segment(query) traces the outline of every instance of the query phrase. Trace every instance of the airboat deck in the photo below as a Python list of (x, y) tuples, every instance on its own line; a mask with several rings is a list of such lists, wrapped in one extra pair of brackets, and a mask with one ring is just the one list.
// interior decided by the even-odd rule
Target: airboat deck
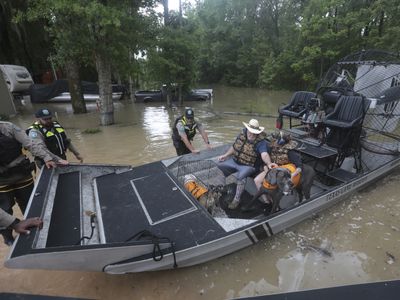
[[(41, 216), (45, 222), (42, 230), (33, 229), (30, 235), (18, 236), (5, 263), (9, 268), (102, 271), (115, 274), (168, 269), (194, 265), (232, 253), (277, 233), (331, 206), (387, 174), (400, 165), (399, 111), (400, 87), (393, 84), (400, 81), (400, 61), (395, 67), (385, 68), (370, 59), (358, 62), (359, 68), (354, 68), (354, 60), (350, 57), (348, 64), (351, 70), (362, 70), (353, 77), (359, 75), (363, 82), (355, 81), (349, 97), (343, 89), (334, 94), (337, 100), (331, 101), (332, 89), (338, 86), (337, 74), (348, 74), (337, 70), (332, 71), (336, 76), (327, 93), (325, 89), (318, 94), (324, 104), (321, 108), (327, 112), (323, 135), (315, 135), (304, 124), (302, 114), (307, 112), (307, 103), (293, 113), (296, 100), (312, 99), (317, 94), (306, 92), (295, 93), (290, 105), (280, 108), (279, 112), (290, 119), (290, 126), (286, 129), (298, 143), (296, 150), (301, 155), (303, 163), (312, 166), (316, 172), (309, 200), (298, 203), (296, 194), (284, 196), (281, 201), (281, 211), (271, 214), (268, 207), (259, 203), (255, 209), (250, 211), (242, 210), (251, 200), (256, 191), (253, 181), (250, 177), (238, 208), (231, 210), (228, 206), (234, 195), (236, 181), (234, 175), (225, 178), (217, 165), (217, 157), (225, 152), (230, 145), (221, 146), (195, 155), (191, 154), (155, 162), (136, 167), (104, 165), (72, 165), (52, 170), (43, 169), (34, 188), (25, 217)], [(221, 187), (217, 210), (212, 214), (195, 199), (184, 187), (185, 175), (194, 175), (206, 188)], [(373, 80), (378, 80), (381, 91), (372, 90)], [(391, 71), (391, 77), (375, 71)], [(369, 94), (365, 96), (361, 92), (366, 86)], [(340, 66), (345, 71), (347, 65), (341, 61)], [(347, 110), (350, 103), (353, 110)], [(369, 65), (370, 72), (365, 71)], [(360, 91), (354, 89), (362, 86)]]
[[(202, 158), (189, 155), (177, 160), (166, 160), (132, 168), (128, 166), (74, 165), (53, 170), (43, 170), (34, 191), (26, 217), (42, 216), (44, 220), (44, 227), (41, 231), (33, 229), (31, 235), (19, 236), (6, 263), (6, 267), (25, 268), (103, 271), (111, 273), (122, 273), (164, 269), (194, 265), (233, 252), (274, 234), (294, 224), (331, 205), (396, 167), (400, 162), (398, 158), (391, 158), (379, 165), (371, 166), (374, 170), (365, 174), (358, 174), (339, 168), (340, 172), (354, 174), (349, 178), (336, 180), (332, 178), (329, 186), (324, 182), (316, 180), (312, 189), (311, 200), (300, 204), (296, 203), (295, 195), (283, 198), (282, 211), (269, 216), (262, 206), (256, 211), (245, 213), (238, 209), (230, 211), (227, 207), (229, 200), (221, 199), (221, 206), (226, 214), (213, 216), (184, 188), (181, 178), (185, 174), (177, 174), (177, 169), (186, 168), (185, 172), (196, 174), (198, 178), (208, 178), (204, 169), (195, 170), (193, 166), (199, 166), (198, 161), (207, 163), (207, 173), (216, 171), (208, 167), (215, 164), (215, 158), (226, 151), (226, 147), (220, 147), (211, 151), (205, 151)], [(243, 205), (251, 200), (251, 185), (247, 184)], [(226, 197), (234, 196), (228, 190)], [(375, 164), (376, 160), (366, 159)]]

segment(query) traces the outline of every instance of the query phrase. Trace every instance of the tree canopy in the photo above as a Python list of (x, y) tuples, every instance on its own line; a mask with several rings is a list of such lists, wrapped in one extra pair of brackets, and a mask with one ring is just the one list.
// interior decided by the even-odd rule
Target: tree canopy
[[(31, 64), (32, 68), (45, 63), (50, 54), (61, 66), (75, 60), (82, 69), (85, 64), (97, 68), (99, 85), (105, 100), (100, 105), (104, 114), (112, 113), (112, 106), (109, 98), (111, 79), (117, 77), (126, 82), (129, 78), (140, 78), (135, 81), (145, 87), (159, 88), (161, 84), (177, 84), (185, 90), (197, 83), (222, 83), (228, 85), (277, 89), (313, 89), (321, 77), (334, 62), (350, 53), (364, 49), (375, 48), (398, 52), (400, 40), (400, 6), (396, 0), (213, 0), (183, 1), (183, 12), (168, 11), (168, 0), (41, 0), (17, 1), (6, 0), (0, 6), (0, 24), (5, 24), (17, 10), (27, 18), (20, 18), (18, 25), (8, 26), (1, 31), (0, 40), (8, 42), (13, 50), (22, 41), (25, 46), (32, 45), (35, 39), (42, 41), (41, 48), (48, 49), (40, 59), (35, 51), (34, 59), (43, 62)], [(3, 63), (26, 62), (24, 51), (14, 51), (1, 50), (0, 61), (9, 60)], [(42, 32), (43, 38), (26, 34), (30, 30), (28, 21), (40, 24), (47, 30)], [(163, 13), (156, 11), (156, 3), (165, 5)], [(13, 34), (17, 27), (18, 35)]]

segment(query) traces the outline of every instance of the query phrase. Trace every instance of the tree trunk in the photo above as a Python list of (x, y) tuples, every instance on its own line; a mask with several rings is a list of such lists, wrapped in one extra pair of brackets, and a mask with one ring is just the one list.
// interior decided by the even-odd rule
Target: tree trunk
[(76, 60), (71, 60), (64, 66), (67, 75), (68, 83), (72, 106), (74, 114), (85, 113), (87, 112), (86, 105), (84, 101), (79, 72), (79, 66)]
[(111, 66), (105, 57), (100, 54), (96, 54), (96, 66), (98, 74), (99, 94), (100, 98), (97, 103), (98, 108), (100, 115), (100, 124), (104, 126), (114, 124), (114, 116), (112, 95), (111, 78)]
[(135, 95), (135, 90), (134, 79), (133, 81), (132, 76), (129, 76), (129, 98), (131, 102), (134, 102), (135, 100), (134, 93)]
[(384, 22), (385, 16), (385, 12), (383, 11), (381, 11), (379, 20), (378, 29), (379, 37), (382, 37), (383, 33)]
[(178, 92), (179, 106), (183, 106), (183, 100), (182, 89), (182, 85), (180, 84), (179, 83)]
[(164, 15), (163, 13), (164, 19), (164, 24), (166, 27), (169, 23), (169, 5), (168, 0), (163, 0), (162, 2), (164, 9)]

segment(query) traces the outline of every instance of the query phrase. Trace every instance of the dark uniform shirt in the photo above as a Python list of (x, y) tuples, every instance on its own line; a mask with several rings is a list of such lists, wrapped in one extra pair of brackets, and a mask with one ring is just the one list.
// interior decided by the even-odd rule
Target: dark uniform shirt
[[(28, 137), (24, 131), (15, 125), (9, 122), (4, 122), (0, 121), (0, 133), (5, 136), (14, 139), (21, 144), (21, 146), (27, 149), (35, 156), (41, 157), (44, 161), (48, 161), (52, 160), (58, 162), (60, 158), (48, 151), (43, 142), (34, 141)], [(17, 174), (13, 174), (12, 176), (1, 176), (1, 174), (6, 172), (10, 169), (17, 166), (26, 160), (26, 156), (22, 152), (13, 160), (5, 165), (0, 165), (0, 186), (12, 184), (21, 179), (21, 175)]]

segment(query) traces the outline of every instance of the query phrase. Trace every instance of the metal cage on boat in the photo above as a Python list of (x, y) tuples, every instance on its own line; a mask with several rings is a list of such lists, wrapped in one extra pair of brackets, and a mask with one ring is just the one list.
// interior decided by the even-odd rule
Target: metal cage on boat
[(396, 155), (400, 154), (400, 128), (399, 124), (400, 114), (400, 108), (399, 104), (400, 96), (400, 58), (398, 54), (379, 50), (364, 50), (347, 56), (331, 67), (319, 85), (317, 92), (322, 101), (322, 106), (328, 113), (332, 111), (341, 97), (348, 96), (362, 96), (368, 104), (368, 109), (365, 114), (359, 139), (361, 147), (368, 151), (378, 154), (391, 155)]

